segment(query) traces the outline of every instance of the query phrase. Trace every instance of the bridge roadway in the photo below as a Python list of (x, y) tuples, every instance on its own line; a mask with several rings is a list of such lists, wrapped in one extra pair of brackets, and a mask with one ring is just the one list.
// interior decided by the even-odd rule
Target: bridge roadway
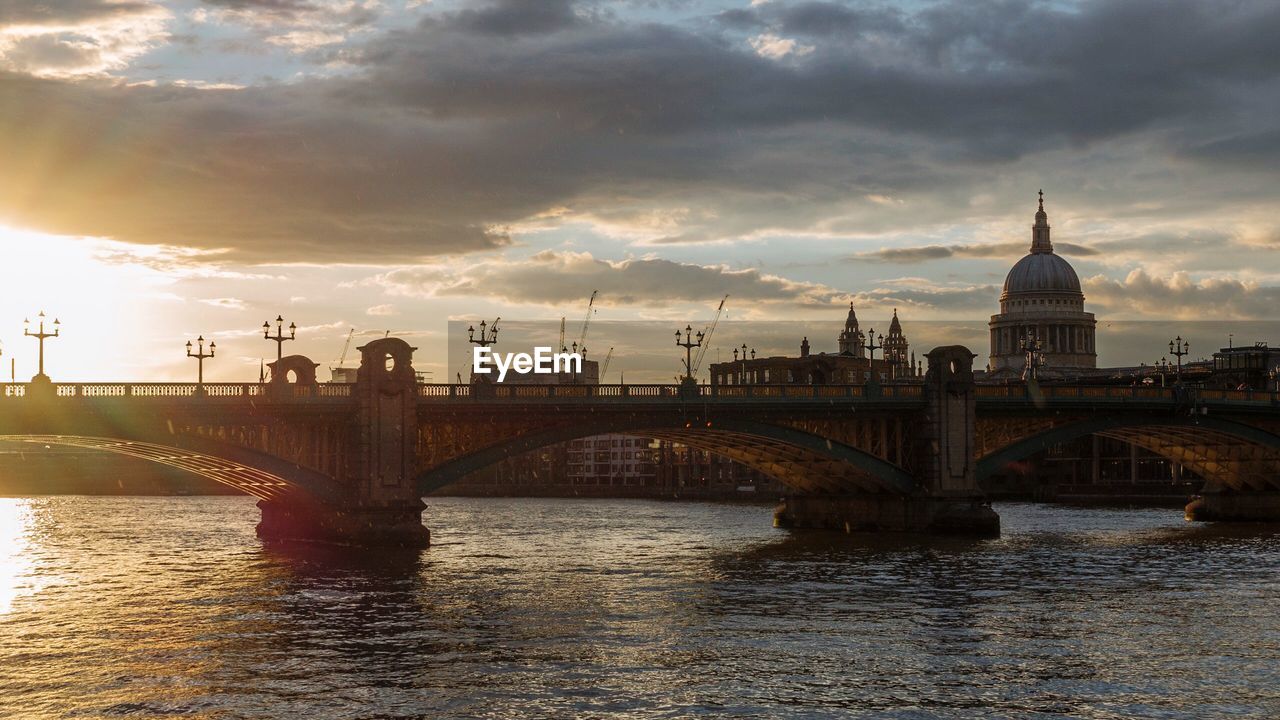
[[(150, 459), (196, 472), (259, 497), (266, 533), (297, 534), (295, 525), (319, 525), (341, 540), (353, 534), (400, 541), (420, 519), (422, 494), (507, 457), (574, 438), (613, 432), (667, 439), (722, 454), (778, 478), (795, 492), (778, 518), (783, 524), (894, 530), (992, 530), (980, 506), (982, 480), (1037, 452), (1091, 433), (1137, 443), (1206, 478), (1206, 498), (1188, 512), (1198, 519), (1280, 519), (1280, 393), (1139, 387), (974, 385), (968, 368), (934, 358), (924, 384), (695, 386), (663, 385), (470, 385), (417, 383), (408, 362), (413, 349), (392, 338), (362, 348), (371, 364), (397, 355), (396, 369), (362, 369), (364, 384), (122, 383), (0, 384), (0, 439), (96, 448)], [(933, 352), (972, 357), (964, 348), (941, 348)], [(335, 511), (355, 524), (331, 521)]]

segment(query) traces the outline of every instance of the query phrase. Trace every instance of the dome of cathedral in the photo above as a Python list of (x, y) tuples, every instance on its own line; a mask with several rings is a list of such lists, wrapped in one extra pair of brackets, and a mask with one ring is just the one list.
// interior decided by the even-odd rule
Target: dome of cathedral
[(1012, 267), (1005, 279), (1002, 297), (1021, 293), (1058, 292), (1081, 293), (1081, 284), (1075, 271), (1067, 261), (1054, 253), (1050, 237), (1050, 230), (1043, 204), (1042, 192), (1033, 227), (1033, 238), (1029, 253)]
[(1081, 284), (1075, 271), (1064, 258), (1050, 252), (1034, 252), (1025, 256), (1014, 265), (1006, 277), (1003, 288), (1003, 294), (1030, 292), (1059, 291), (1081, 293)]

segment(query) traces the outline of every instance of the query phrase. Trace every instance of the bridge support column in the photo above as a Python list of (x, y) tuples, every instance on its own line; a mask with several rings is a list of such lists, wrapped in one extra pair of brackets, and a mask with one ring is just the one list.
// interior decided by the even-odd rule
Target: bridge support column
[(1185, 518), (1189, 521), (1280, 522), (1280, 492), (1262, 493), (1236, 493), (1225, 489), (1209, 488), (1185, 507)]
[(916, 490), (906, 495), (805, 495), (788, 497), (775, 514), (775, 523), (780, 526), (837, 529), (848, 531), (868, 530), (999, 537), (1000, 517), (990, 507), (976, 481), (974, 452), (975, 406), (972, 362), (975, 355), (963, 346), (946, 346), (930, 351), (924, 389), (927, 405), (918, 425), (914, 459)]
[(425, 506), (416, 487), (417, 381), (412, 365), (413, 348), (399, 338), (382, 338), (357, 349), (363, 354), (354, 391), (359, 407), (349, 432), (340, 483), (345, 486), (344, 496), (325, 503), (282, 502), (260, 503), (263, 515), (258, 534), (267, 539), (308, 540), (357, 545), (426, 547), (431, 535), (420, 519)]
[(356, 506), (346, 507), (306, 503), (293, 503), (258, 501), (262, 519), (257, 527), (257, 534), (265, 540), (318, 542), (346, 545), (395, 547), (426, 547), (429, 543), (429, 531), (423, 526), (421, 514), (426, 505), (419, 499), (415, 506), (413, 502), (383, 507)]

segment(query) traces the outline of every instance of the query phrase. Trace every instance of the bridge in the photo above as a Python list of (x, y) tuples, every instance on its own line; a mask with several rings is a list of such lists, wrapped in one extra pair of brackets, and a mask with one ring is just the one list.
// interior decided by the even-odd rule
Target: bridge
[(398, 338), (383, 338), (360, 348), (361, 362), (355, 384), (319, 384), (313, 361), (295, 354), (272, 364), (274, 382), (259, 384), (33, 383), (0, 385), (0, 440), (77, 446), (129, 455), (189, 470), (260, 499), (262, 537), (368, 544), (425, 545), (430, 537), (422, 522), (423, 495), (506, 457), (580, 437), (615, 432), (668, 440), (716, 453), (775, 477), (791, 490), (775, 520), (796, 527), (996, 535), (1000, 519), (984, 501), (983, 481), (1016, 461), (1075, 438), (1096, 434), (1122, 439), (1181, 464), (1207, 481), (1202, 497), (1187, 508), (1194, 519), (1280, 519), (1280, 399), (1273, 393), (1075, 386), (977, 386), (972, 377), (973, 354), (961, 346), (938, 347), (928, 354), (928, 370), (922, 385), (439, 385), (418, 383), (412, 367), (413, 348)]

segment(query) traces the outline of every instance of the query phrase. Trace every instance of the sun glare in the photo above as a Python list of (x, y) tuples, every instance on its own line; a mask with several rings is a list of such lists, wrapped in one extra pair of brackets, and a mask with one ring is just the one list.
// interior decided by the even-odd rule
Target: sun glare
[(0, 616), (11, 611), (14, 601), (24, 589), (30, 589), (25, 583), (31, 563), (27, 554), (28, 546), (27, 533), (31, 523), (30, 500), (19, 498), (0, 498)]
[(103, 257), (112, 244), (103, 240), (50, 235), (0, 226), (0, 252), (9, 271), (0, 286), (0, 305), (7, 314), (0, 314), (0, 337), (4, 353), (0, 360), (0, 379), (24, 381), (36, 372), (37, 343), (23, 336), (23, 318), (37, 322), (37, 312), (46, 311), (49, 322), (60, 318), (62, 335), (47, 346), (46, 370), (56, 380), (126, 379), (120, 374), (137, 363), (137, 347), (154, 331), (161, 288), (171, 281), (163, 273), (136, 263), (106, 261)]

